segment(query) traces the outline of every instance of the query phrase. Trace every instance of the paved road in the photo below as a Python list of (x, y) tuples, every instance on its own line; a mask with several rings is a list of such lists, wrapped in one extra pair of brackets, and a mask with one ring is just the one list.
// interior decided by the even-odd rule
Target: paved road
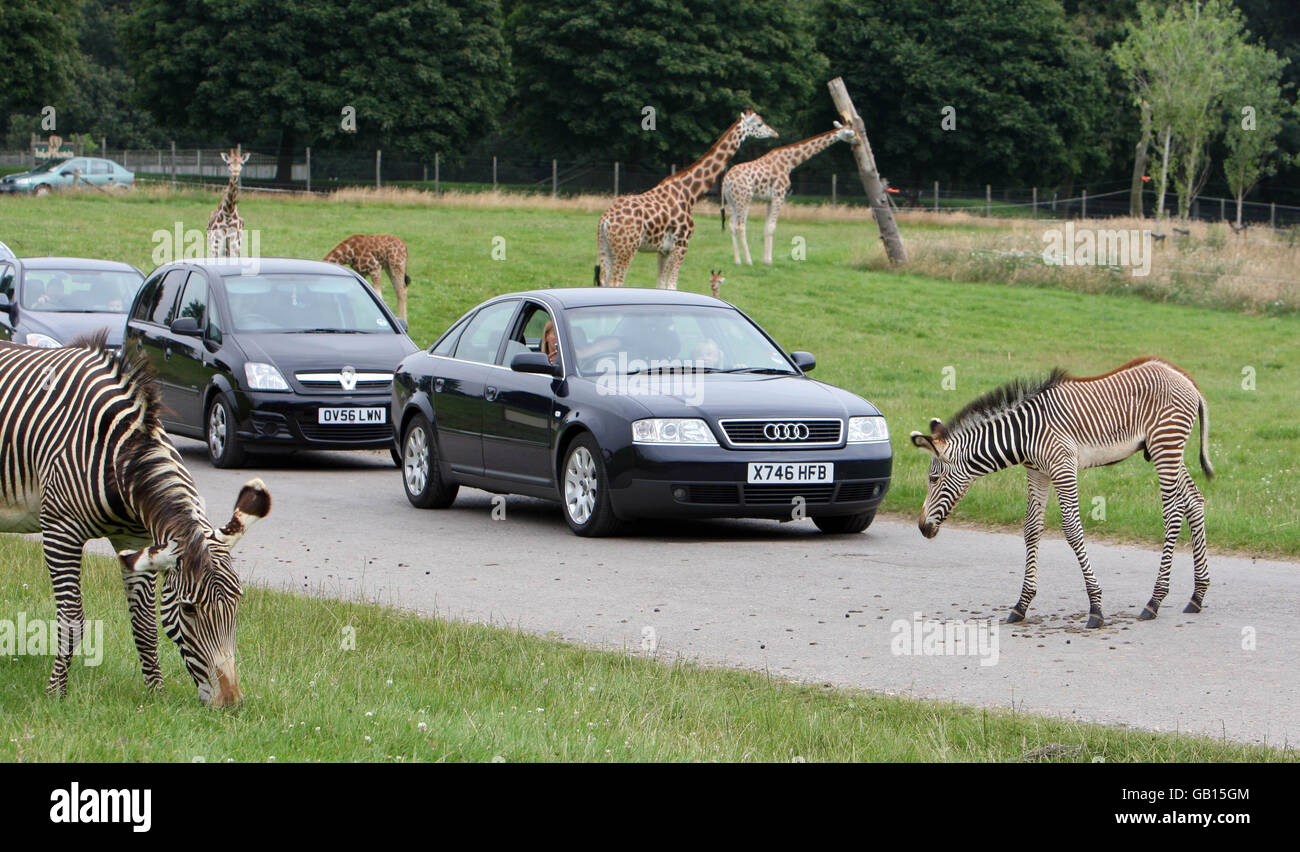
[(503, 624), (590, 644), (641, 651), (652, 630), (658, 656), (749, 668), (798, 679), (1166, 731), (1190, 732), (1278, 746), (1300, 742), (1300, 658), (1294, 627), (1300, 608), (1300, 564), (1213, 556), (1207, 610), (1195, 616), (1180, 613), (1192, 589), (1190, 554), (1185, 545), (1176, 558), (1172, 590), (1158, 621), (1141, 623), (1134, 618), (1151, 593), (1158, 556), (1145, 548), (1092, 544), (1090, 553), (1105, 595), (1108, 627), (1084, 632), (1086, 600), (1074, 556), (1059, 537), (1044, 541), (1039, 594), (1027, 623), (972, 635), (968, 646), (984, 653), (956, 655), (956, 640), (936, 642), (926, 620), (1001, 619), (1020, 590), (1023, 546), (1020, 536), (947, 526), (934, 541), (924, 541), (913, 523), (881, 518), (861, 536), (828, 537), (802, 522), (717, 521), (646, 526), (628, 538), (589, 540), (571, 536), (555, 505), (524, 498), (508, 498), (505, 520), (493, 521), (491, 495), (465, 489), (450, 511), (411, 509), (387, 453), (337, 453), (254, 459), (248, 470), (216, 471), (204, 460), (200, 443), (178, 441), (215, 519), (224, 518), (241, 482), (262, 475), (274, 497), (274, 513), (245, 539), (237, 563), (246, 580), (267, 586), (347, 598), (361, 597), (460, 620)]

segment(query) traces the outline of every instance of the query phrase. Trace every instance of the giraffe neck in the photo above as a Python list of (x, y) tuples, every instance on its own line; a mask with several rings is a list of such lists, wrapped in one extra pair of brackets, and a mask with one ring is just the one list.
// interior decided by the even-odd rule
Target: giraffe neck
[(222, 203), (221, 208), (223, 213), (228, 214), (233, 213), (236, 208), (238, 197), (239, 184), (237, 176), (232, 174), (229, 180)]
[(684, 188), (692, 205), (708, 192), (744, 139), (738, 119), (714, 144), (704, 156), (692, 165), (672, 176), (668, 180), (675, 182)]
[(773, 151), (774, 158), (780, 160), (787, 170), (791, 170), (827, 148), (837, 141), (838, 128), (832, 130)]

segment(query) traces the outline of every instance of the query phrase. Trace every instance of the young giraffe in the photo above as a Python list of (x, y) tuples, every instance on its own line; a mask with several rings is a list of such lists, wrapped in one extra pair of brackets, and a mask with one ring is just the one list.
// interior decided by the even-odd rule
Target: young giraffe
[(787, 146), (775, 149), (754, 160), (736, 165), (727, 172), (722, 185), (722, 222), (725, 229), (729, 206), (732, 220), (730, 229), (733, 243), (734, 261), (738, 266), (741, 262), (740, 246), (744, 248), (745, 264), (752, 265), (747, 239), (746, 226), (751, 200), (767, 200), (769, 204), (764, 234), (763, 264), (772, 264), (772, 251), (775, 228), (784, 199), (791, 186), (790, 171), (837, 141), (854, 142), (855, 134), (852, 129), (844, 127), (837, 120), (832, 130)]
[(386, 272), (393, 285), (397, 300), (397, 314), (403, 320), (407, 319), (406, 299), (410, 278), (406, 271), (408, 255), (406, 244), (396, 236), (379, 234), (367, 235), (355, 234), (347, 238), (334, 247), (324, 259), (327, 262), (349, 266), (363, 276), (372, 279), (375, 293), (382, 294), (382, 281), (381, 270)]
[(725, 282), (725, 278), (723, 274), (722, 270), (710, 270), (710, 287), (713, 297), (720, 298), (720, 286)]
[(779, 135), (751, 109), (746, 109), (701, 159), (689, 167), (670, 176), (645, 193), (621, 196), (614, 201), (601, 217), (598, 228), (598, 263), (595, 270), (596, 286), (622, 286), (633, 257), (639, 251), (653, 251), (658, 253), (658, 284), (660, 288), (677, 289), (678, 274), (694, 228), (691, 212), (694, 205), (712, 186), (742, 142), (748, 137), (771, 138)]
[(220, 205), (210, 216), (207, 228), (208, 252), (209, 257), (240, 257), (242, 253), (244, 230), (244, 223), (237, 210), (239, 178), (243, 166), (252, 154), (242, 154), (242, 145), (228, 153), (222, 152), (221, 157), (228, 167), (230, 177)]

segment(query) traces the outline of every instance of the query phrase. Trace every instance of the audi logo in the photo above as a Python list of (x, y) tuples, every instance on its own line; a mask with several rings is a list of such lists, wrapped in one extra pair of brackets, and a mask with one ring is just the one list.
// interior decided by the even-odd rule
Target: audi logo
[(763, 433), (766, 438), (771, 441), (807, 441), (810, 435), (809, 427), (803, 423), (769, 423), (764, 426)]

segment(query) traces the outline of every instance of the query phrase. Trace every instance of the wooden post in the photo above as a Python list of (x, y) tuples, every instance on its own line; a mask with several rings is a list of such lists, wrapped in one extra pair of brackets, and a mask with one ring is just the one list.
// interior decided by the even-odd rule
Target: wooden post
[(173, 191), (175, 190), (176, 186), (177, 170), (176, 153), (176, 145), (174, 139), (171, 142), (171, 183)]
[(877, 168), (863, 122), (853, 104), (842, 79), (837, 77), (827, 83), (832, 99), (844, 122), (855, 131), (856, 137), (852, 147), (862, 181), (887, 255), (892, 265), (898, 266), (907, 263), (907, 254), (891, 210), (887, 202), (887, 196)]
[(1087, 219), (1087, 191), (1085, 189), (1081, 191), (1081, 219)]
[(311, 193), (311, 149), (309, 145), (306, 149), (306, 173), (305, 177), (306, 185), (306, 192)]
[(1054, 191), (1052, 200), (1051, 205), (1051, 209), (1054, 215), (1057, 209), (1057, 201), (1058, 193)]
[(938, 214), (939, 210), (940, 185), (937, 179), (934, 183), (934, 212)]
[(1220, 219), (1221, 221), (1226, 219), (1226, 199), (1221, 197), (1220, 202)]
[(422, 164), (422, 182), (427, 184), (428, 180), (428, 168), (427, 164)]
[(375, 171), (375, 185), (377, 189), (381, 187), (381, 173), (382, 151), (378, 149), (376, 150)]
[(619, 196), (620, 172), (620, 163), (616, 160), (614, 164), (613, 181), (613, 188), (615, 197)]
[(1275, 230), (1276, 226), (1276, 202), (1270, 202), (1270, 228)]
[(558, 180), (557, 159), (552, 159), (552, 192), (551, 194), (552, 198), (557, 197), (558, 187)]
[[(203, 182), (203, 174), (201, 160), (201, 149), (196, 149), (196, 170), (200, 186)], [(125, 162), (123, 164), (124, 168), (126, 167)]]
[(440, 194), (440, 153), (435, 152), (435, 176), (434, 180), (435, 186), (435, 194)]
[(1032, 218), (1036, 220), (1037, 216), (1037, 187), (1035, 186), (1032, 193)]
[(986, 218), (990, 217), (991, 211), (991, 185), (986, 184), (986, 201), (985, 216)]
[(497, 155), (493, 155), (492, 160), (492, 181), (493, 191), (496, 192), (498, 187)]
[(832, 203), (834, 206), (837, 202), (837, 174), (832, 173), (832, 178), (831, 186), (832, 192)]

